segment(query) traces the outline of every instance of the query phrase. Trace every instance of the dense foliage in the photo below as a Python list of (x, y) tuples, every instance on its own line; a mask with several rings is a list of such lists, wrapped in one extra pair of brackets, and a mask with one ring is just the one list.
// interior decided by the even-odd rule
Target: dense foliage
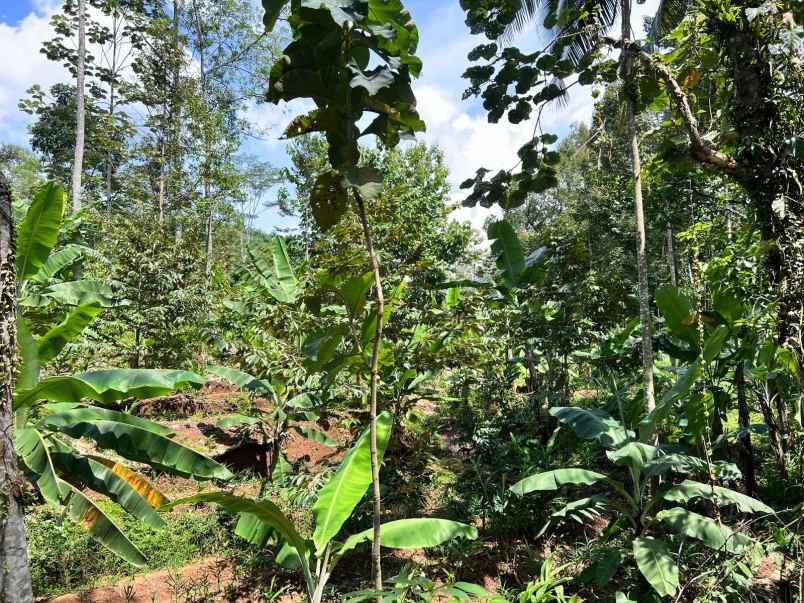
[[(68, 68), (74, 80), (31, 89), (19, 108), (31, 115), (30, 148), (0, 145), (0, 218), (15, 229), (1, 232), (5, 312), (0, 333), (7, 375), (6, 469), (0, 476), (4, 504), (17, 499), (26, 508), (29, 581), (37, 595), (50, 596), (147, 569), (179, 572), (157, 596), (191, 600), (417, 601), (566, 602), (595, 601), (802, 601), (804, 596), (804, 133), (804, 13), (800, 3), (730, 0), (662, 1), (637, 32), (630, 1), (460, 0), (469, 36), (483, 36), (467, 58), (465, 101), (478, 96), (491, 125), (504, 119), (528, 132), (528, 142), (510, 157), (513, 168), (493, 174), (483, 167), (454, 191), (442, 150), (413, 140), (425, 128), (416, 99), (419, 29), (401, 0), (226, 0), (68, 0), (53, 19), (54, 35), (41, 52)], [(258, 102), (302, 110), (286, 127), (288, 166), (279, 170), (249, 153), (248, 138), (265, 135), (249, 118)], [(595, 101), (591, 123), (575, 123), (564, 137), (543, 130), (542, 116), (588, 85)], [(480, 232), (453, 218), (458, 196), (466, 207), (495, 208)], [(216, 584), (182, 578), (179, 568), (213, 556)], [(266, 204), (294, 225), (266, 233), (255, 222)], [(517, 47), (535, 27), (548, 42), (538, 49)], [(81, 36), (100, 52), (82, 52)], [(65, 191), (72, 173), (72, 212)]]

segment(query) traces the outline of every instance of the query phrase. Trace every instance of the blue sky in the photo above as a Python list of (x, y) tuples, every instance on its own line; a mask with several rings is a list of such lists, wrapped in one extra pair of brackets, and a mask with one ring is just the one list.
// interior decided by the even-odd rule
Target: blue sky
[[(424, 63), (423, 75), (414, 85), (420, 112), (429, 129), (420, 138), (443, 149), (450, 174), (450, 180), (455, 190), (454, 200), (461, 199), (456, 186), (480, 167), (492, 169), (508, 168), (516, 162), (516, 151), (531, 135), (533, 123), (526, 123), (514, 126), (504, 120), (495, 125), (488, 123), (484, 112), (477, 102), (460, 100), (466, 83), (460, 78), (467, 65), (466, 53), (483, 40), (469, 35), (458, 0), (407, 0), (406, 4), (420, 28), (420, 55)], [(48, 61), (39, 51), (42, 41), (51, 36), (49, 17), (60, 7), (60, 0), (0, 0), (0, 53), (4, 65), (0, 72), (0, 142), (28, 143), (26, 129), (31, 118), (17, 109), (17, 102), (32, 84), (47, 86), (69, 77), (63, 68)], [(266, 139), (248, 142), (246, 151), (278, 166), (287, 165), (284, 142), (279, 140), (283, 126), (288, 122), (295, 108), (258, 105), (250, 108), (248, 117), (269, 130)], [(573, 93), (568, 107), (543, 114), (544, 130), (564, 135), (572, 123), (590, 120), (593, 104), (588, 87)], [(281, 219), (272, 210), (264, 210), (256, 224), (266, 230), (293, 223)], [(490, 211), (477, 208), (472, 210), (460, 209), (454, 213), (455, 219), (468, 219), (479, 227)], [(543, 45), (535, 28), (516, 41), (522, 48), (535, 48)], [(656, 2), (652, 0), (643, 5), (635, 5), (635, 30), (640, 31), (641, 16), (652, 12)]]

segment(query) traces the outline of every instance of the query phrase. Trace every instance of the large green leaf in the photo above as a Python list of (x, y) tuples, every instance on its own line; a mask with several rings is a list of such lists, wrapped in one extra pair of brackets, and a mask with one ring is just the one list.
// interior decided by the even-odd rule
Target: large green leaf
[(674, 403), (688, 395), (700, 376), (701, 370), (700, 363), (695, 361), (683, 369), (673, 387), (665, 393), (662, 399), (652, 411), (642, 419), (639, 425), (640, 439), (643, 443), (651, 440), (658, 426), (670, 416)]
[(247, 514), (257, 518), (273, 528), (293, 547), (303, 555), (307, 552), (307, 547), (304, 540), (298, 532), (293, 524), (275, 504), (266, 500), (256, 501), (224, 492), (211, 492), (197, 495), (174, 501), (164, 506), (161, 510), (169, 510), (182, 505), (205, 503), (217, 504), (229, 513), (234, 514)]
[(17, 323), (17, 339), (20, 350), (21, 361), (14, 390), (15, 391), (23, 391), (31, 389), (36, 385), (39, 379), (40, 364), (37, 343), (31, 333), (27, 320), (23, 316), (18, 316)]
[(617, 464), (628, 466), (637, 471), (641, 471), (643, 467), (653, 459), (657, 453), (657, 449), (653, 446), (638, 442), (628, 442), (614, 450), (606, 451), (607, 457), (613, 462)]
[(146, 566), (147, 560), (141, 551), (132, 543), (128, 539), (116, 524), (108, 517), (87, 497), (78, 489), (61, 480), (62, 486), (69, 489), (68, 499), (65, 504), (68, 514), (72, 520), (89, 532), (90, 535), (123, 559), (138, 567)]
[(603, 411), (596, 409), (588, 409), (573, 407), (554, 407), (549, 410), (550, 414), (563, 423), (571, 425), (582, 439), (594, 440), (607, 448), (616, 448), (632, 438), (632, 434), (624, 428), (622, 424)]
[(664, 499), (676, 502), (687, 502), (696, 498), (704, 498), (713, 502), (717, 500), (718, 506), (728, 506), (735, 505), (742, 513), (764, 513), (773, 514), (774, 512), (772, 508), (758, 500), (741, 493), (719, 486), (714, 486), (691, 480), (685, 480), (680, 484), (674, 485), (663, 495)]
[(233, 476), (226, 467), (192, 449), (151, 431), (133, 425), (107, 420), (90, 420), (73, 423), (64, 423), (64, 415), (50, 415), (41, 421), (41, 425), (61, 432), (76, 438), (89, 438), (96, 442), (100, 448), (113, 450), (124, 458), (150, 465), (158, 469), (197, 479), (229, 479)]
[(255, 393), (268, 393), (272, 392), (272, 388), (269, 383), (237, 369), (216, 365), (207, 366), (207, 372), (212, 375), (219, 377), (247, 391)]
[(510, 491), (521, 496), (534, 491), (554, 491), (565, 485), (588, 485), (609, 480), (606, 475), (579, 468), (564, 468), (535, 474), (525, 478), (510, 487)]
[(61, 477), (73, 484), (80, 484), (94, 491), (107, 496), (116, 502), (129, 513), (146, 524), (157, 529), (164, 527), (164, 522), (161, 517), (136, 488), (108, 467), (86, 456), (80, 456), (63, 443), (57, 443), (51, 455), (54, 464)]
[(717, 550), (724, 550), (734, 554), (741, 554), (747, 546), (753, 545), (754, 541), (746, 535), (736, 532), (712, 519), (687, 510), (677, 507), (672, 509), (659, 512), (656, 516), (658, 520), (665, 522), (676, 532), (701, 541), (708, 547)]
[(94, 302), (77, 307), (68, 314), (64, 321), (51, 329), (37, 341), (39, 359), (40, 363), (45, 363), (56, 357), (66, 345), (77, 337), (100, 313), (102, 309), (98, 303)]
[(679, 585), (679, 574), (678, 569), (666, 544), (662, 541), (652, 537), (638, 537), (633, 542), (633, 551), (638, 568), (648, 582), (661, 597), (669, 597), (675, 595)]
[(57, 476), (52, 460), (48, 446), (40, 432), (33, 428), (27, 427), (17, 431), (15, 438), (15, 447), (18, 455), (29, 470), (35, 475), (37, 487), (45, 500), (52, 505), (59, 505), (66, 492)]
[(36, 194), (17, 232), (17, 277), (20, 282), (27, 280), (35, 274), (43, 267), (50, 253), (58, 238), (61, 223), (68, 196), (61, 187), (53, 183), (47, 183)]
[(290, 301), (295, 301), (301, 293), (298, 282), (293, 269), (289, 254), (286, 247), (284, 239), (278, 236), (274, 236), (271, 242), (271, 249), (273, 260), (275, 274), (280, 286), (286, 294)]
[(491, 248), (506, 287), (509, 291), (515, 289), (519, 284), (520, 278), (525, 268), (525, 258), (519, 240), (510, 223), (504, 220), (500, 220), (490, 224), (487, 230), (488, 237), (492, 242)]
[(151, 369), (110, 369), (77, 374), (76, 377), (94, 389), (100, 397), (94, 398), (107, 404), (117, 400), (133, 397), (141, 399), (167, 395), (189, 385), (196, 386), (204, 385), (207, 381), (204, 377), (192, 372), (179, 370)]
[[(388, 548), (401, 549), (419, 549), (437, 546), (455, 538), (464, 538), (470, 540), (477, 539), (478, 533), (476, 528), (459, 522), (435, 518), (413, 518), (394, 521), (381, 525), (381, 545)], [(351, 536), (345, 541), (338, 553), (339, 557), (362, 543), (373, 539), (373, 529), (368, 529)]]
[(49, 400), (57, 402), (79, 402), (83, 399), (97, 399), (98, 394), (90, 385), (75, 377), (65, 376), (63, 377), (49, 377), (39, 382), (31, 389), (15, 392), (14, 407), (15, 411), (31, 406), (40, 400)]
[(103, 307), (115, 307), (121, 305), (121, 301), (116, 297), (109, 286), (99, 281), (87, 280), (81, 280), (58, 283), (51, 285), (44, 291), (44, 296), (54, 299), (63, 304), (68, 305), (79, 306), (90, 303), (96, 303)]
[[(328, 542), (336, 536), (357, 505), (364, 496), (371, 483), (370, 430), (366, 429), (343, 459), (337, 471), (320, 491), (316, 502), (312, 510), (316, 523), (313, 538), (318, 555), (324, 550)], [(385, 412), (377, 416), (377, 446), (378, 461), (381, 462), (391, 434), (393, 420), (389, 413)]]
[(34, 282), (44, 284), (52, 278), (62, 270), (72, 265), (90, 249), (81, 245), (69, 244), (50, 256), (45, 263), (31, 279)]
[(44, 409), (49, 413), (41, 423), (55, 429), (64, 425), (69, 425), (80, 422), (99, 421), (111, 421), (131, 425), (165, 437), (175, 437), (175, 432), (171, 429), (153, 421), (127, 413), (88, 405), (71, 403), (52, 403), (44, 405)]
[(656, 302), (665, 320), (665, 324), (671, 333), (675, 336), (691, 345), (693, 349), (698, 349), (700, 345), (694, 306), (691, 300), (677, 289), (672, 287), (662, 287), (656, 290)]

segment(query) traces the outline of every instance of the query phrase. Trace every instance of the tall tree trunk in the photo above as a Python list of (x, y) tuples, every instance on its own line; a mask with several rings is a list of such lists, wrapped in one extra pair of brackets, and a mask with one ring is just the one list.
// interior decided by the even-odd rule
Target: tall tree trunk
[(735, 371), (735, 386), (737, 391), (738, 405), (739, 428), (746, 430), (743, 436), (738, 443), (738, 453), (740, 461), (740, 467), (743, 474), (746, 490), (750, 496), (754, 496), (757, 491), (753, 450), (751, 435), (748, 430), (750, 426), (750, 411), (747, 400), (745, 385), (744, 364), (742, 359), (739, 359)]
[[(214, 215), (213, 206), (210, 204), (206, 222), (206, 249), (205, 270), (205, 274), (207, 275), (211, 274), (213, 249), (213, 235)], [(205, 192), (205, 196), (206, 198), (209, 192)]]
[(0, 370), (2, 374), (0, 389), (0, 600), (4, 603), (28, 603), (33, 601), (30, 569), (28, 560), (23, 511), (21, 500), (20, 477), (16, 463), (16, 454), (14, 446), (12, 410), (14, 371), (16, 363), (16, 295), (15, 240), (10, 188), (0, 173)]
[(648, 277), (646, 234), (642, 195), (641, 162), (636, 117), (635, 82), (633, 66), (633, 50), (629, 44), (631, 40), (631, 0), (622, 0), (622, 39), (623, 45), (621, 71), (623, 82), (632, 158), (632, 175), (633, 179), (636, 227), (638, 276), (639, 284), (639, 303), (642, 343), (644, 402), (645, 412), (651, 412), (655, 407), (653, 372), (652, 333), (650, 307), (650, 295)]
[(164, 138), (163, 138), (160, 144), (160, 155), (158, 201), (158, 207), (159, 223), (160, 227), (164, 223), (165, 213), (166, 181), (166, 154)]
[(77, 72), (76, 83), (76, 125), (74, 159), (71, 188), (72, 200), (72, 212), (80, 211), (82, 202), (81, 195), (83, 163), (85, 140), (85, 70), (86, 48), (86, 0), (78, 0), (78, 51), (76, 68)]
[(377, 305), (376, 309), (377, 317), (371, 361), (370, 404), (370, 445), (373, 497), (373, 526), (372, 569), (375, 589), (379, 592), (383, 587), (380, 544), (381, 500), (377, 436), (379, 358), (384, 326), (384, 309), (385, 303), (379, 264), (374, 248), (370, 227), (367, 218), (363, 201), (359, 194), (355, 193), (355, 201), (373, 274)]
[(778, 395), (777, 387), (773, 384), (768, 384), (763, 392), (761, 392), (759, 400), (762, 414), (769, 431), (769, 437), (772, 449), (775, 455), (780, 474), (785, 481), (789, 476), (786, 464), (786, 458), (784, 446), (783, 437), (773, 412), (773, 406), (774, 400)]
[(668, 221), (667, 226), (667, 240), (668, 262), (671, 284), (674, 288), (678, 286), (677, 277), (677, 266), (675, 248), (674, 232), (671, 224)]
[[(110, 123), (114, 125), (114, 117), (116, 97), (115, 81), (117, 74), (117, 61), (119, 16), (116, 8), (113, 13), (112, 40), (112, 52), (109, 83), (109, 111)], [(106, 172), (105, 177), (107, 210), (110, 214), (113, 208), (112, 197), (113, 174), (114, 170), (112, 150), (108, 150), (106, 160)]]

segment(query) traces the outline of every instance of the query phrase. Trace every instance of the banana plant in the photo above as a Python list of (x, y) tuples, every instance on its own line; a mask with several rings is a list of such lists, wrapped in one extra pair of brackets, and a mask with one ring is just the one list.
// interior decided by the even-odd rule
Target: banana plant
[[(372, 540), (373, 530), (369, 529), (350, 535), (342, 540), (338, 539), (343, 527), (365, 495), (371, 483), (371, 473), (369, 429), (361, 434), (332, 477), (321, 489), (312, 508), (315, 524), (312, 536), (306, 538), (277, 505), (268, 500), (256, 500), (221, 492), (206, 493), (175, 501), (162, 508), (168, 510), (185, 504), (212, 503), (241, 518), (248, 517), (254, 529), (252, 534), (240, 534), (254, 544), (263, 545), (266, 531), (271, 532), (281, 547), (275, 559), (280, 565), (300, 571), (304, 579), (308, 603), (321, 603), (327, 583), (341, 559), (362, 544)], [(392, 521), (381, 525), (381, 543), (384, 547), (400, 549), (416, 549), (436, 546), (454, 538), (477, 539), (477, 529), (461, 523), (437, 518), (417, 518)], [(386, 412), (378, 416), (378, 455), (381, 462), (391, 434), (393, 418)]]
[[(303, 437), (333, 447), (337, 444), (319, 430), (299, 423), (319, 420), (324, 403), (316, 396), (308, 391), (294, 393), (286, 384), (258, 378), (239, 370), (221, 366), (209, 366), (208, 372), (233, 384), (247, 392), (252, 399), (248, 414), (235, 414), (224, 416), (217, 421), (216, 425), (223, 429), (235, 427), (257, 427), (262, 437), (262, 444), (266, 452), (264, 471), (266, 482), (271, 482), (277, 466), (287, 467), (289, 465), (280, 448), (282, 442), (291, 429)], [(261, 409), (254, 402), (257, 396), (265, 397), (270, 405), (268, 409)]]
[[(73, 291), (80, 294), (81, 298), (63, 319), (40, 336), (34, 336), (26, 313), (18, 317), (21, 364), (19, 368), (14, 393), (15, 447), (27, 475), (47, 503), (64, 509), (67, 515), (105, 546), (133, 565), (144, 566), (147, 559), (85, 491), (91, 490), (116, 502), (126, 511), (150, 527), (159, 528), (165, 524), (156, 509), (167, 502), (167, 498), (144, 477), (119, 460), (79, 449), (76, 441), (83, 438), (93, 440), (98, 450), (109, 449), (122, 459), (146, 464), (157, 470), (200, 479), (227, 479), (232, 476), (227, 469), (213, 460), (173, 440), (174, 432), (158, 424), (106, 406), (128, 399), (140, 399), (172, 393), (178, 388), (206, 383), (206, 379), (192, 372), (164, 370), (106, 370), (40, 378), (40, 369), (47, 365), (97, 317), (106, 302), (104, 298), (91, 295), (92, 286), (82, 287), (83, 281), (76, 281)], [(36, 196), (19, 229), (17, 262), (23, 294), (31, 281), (45, 282), (67, 265), (65, 258), (74, 254), (50, 254), (57, 241), (66, 200), (64, 190), (49, 183)]]
[[(549, 412), (563, 424), (572, 426), (579, 438), (595, 441), (605, 449), (607, 457), (615, 466), (626, 468), (629, 480), (621, 481), (609, 475), (580, 468), (564, 468), (531, 475), (513, 485), (510, 490), (521, 496), (537, 491), (556, 491), (565, 486), (596, 486), (595, 493), (569, 503), (552, 513), (541, 534), (552, 524), (570, 519), (583, 522), (607, 510), (634, 533), (632, 554), (638, 569), (656, 592), (663, 597), (675, 596), (679, 586), (679, 569), (667, 540), (667, 530), (699, 541), (711, 549), (732, 554), (742, 554), (758, 544), (747, 535), (725, 525), (720, 521), (686, 509), (683, 505), (702, 499), (717, 507), (735, 507), (737, 511), (747, 514), (759, 513), (773, 515), (773, 509), (760, 501), (715, 483), (720, 480), (734, 480), (740, 477), (739, 469), (731, 463), (719, 462), (710, 467), (700, 458), (676, 452), (668, 453), (661, 448), (637, 439), (635, 433), (602, 410), (568, 407), (555, 407)], [(669, 480), (654, 494), (650, 486), (652, 477), (666, 474), (705, 475), (706, 483), (687, 478), (677, 484)], [(665, 502), (680, 505), (662, 510)], [(604, 486), (608, 492), (599, 491)]]

